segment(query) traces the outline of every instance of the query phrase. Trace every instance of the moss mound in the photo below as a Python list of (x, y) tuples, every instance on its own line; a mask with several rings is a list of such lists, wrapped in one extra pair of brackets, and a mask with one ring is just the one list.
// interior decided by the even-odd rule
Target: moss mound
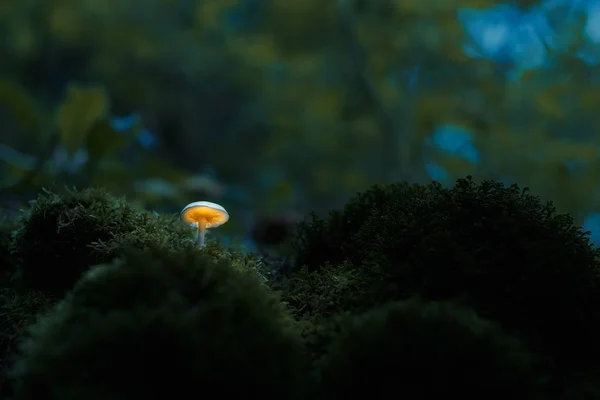
[(8, 285), (11, 277), (13, 276), (16, 269), (16, 258), (14, 248), (14, 239), (15, 233), (19, 226), (19, 219), (7, 216), (0, 216), (0, 286)]
[(479, 318), (472, 311), (441, 303), (428, 303), (412, 300), (389, 304), (347, 321), (322, 363), (317, 398), (322, 399), (341, 399), (356, 398), (385, 399), (395, 397), (412, 399), (447, 398), (454, 397), (467, 400), (492, 399), (532, 400), (542, 398), (543, 385), (542, 376), (537, 369), (534, 359), (520, 342), (504, 333), (496, 326)]
[(21, 262), (19, 280), (23, 287), (60, 294), (72, 287), (77, 280), (90, 266), (103, 262), (108, 262), (121, 253), (122, 249), (131, 246), (142, 248), (150, 244), (160, 245), (168, 249), (180, 249), (192, 246), (193, 242), (189, 238), (190, 231), (177, 222), (176, 218), (162, 216), (152, 213), (138, 210), (125, 202), (112, 196), (100, 189), (88, 189), (80, 191), (70, 191), (62, 196), (46, 191), (40, 195), (23, 217), (22, 226), (16, 234), (16, 250)]
[[(572, 219), (567, 215), (557, 213), (552, 203), (542, 204), (539, 198), (529, 194), (527, 188), (521, 190), (516, 184), (506, 188), (502, 183), (490, 181), (475, 183), (471, 177), (459, 179), (453, 188), (446, 189), (436, 182), (426, 185), (412, 185), (401, 183), (384, 186), (375, 186), (351, 199), (342, 211), (332, 212), (325, 220), (313, 215), (311, 221), (300, 223), (294, 245), (299, 265), (307, 265), (311, 269), (315, 269), (326, 263), (337, 264), (347, 260), (357, 264), (368, 262), (378, 262), (386, 265), (418, 258), (422, 260), (439, 257), (440, 241), (444, 240), (447, 247), (442, 250), (455, 249), (449, 256), (457, 257), (468, 250), (479, 250), (469, 258), (489, 258), (500, 261), (504, 258), (518, 259), (527, 254), (532, 258), (545, 260), (558, 255), (573, 261), (587, 262), (596, 254), (590, 247), (588, 238), (581, 229), (574, 227)], [(547, 255), (548, 245), (553, 245), (555, 254)], [(499, 249), (507, 250), (503, 253), (495, 254)], [(432, 248), (424, 248), (428, 243)]]
[[(586, 233), (574, 226), (571, 216), (558, 214), (551, 203), (545, 204), (517, 186), (506, 187), (499, 183), (487, 181), (477, 184), (469, 178), (458, 180), (454, 187), (446, 189), (435, 183), (424, 186), (403, 184), (375, 187), (356, 196), (342, 211), (333, 213), (326, 219), (316, 218), (300, 226), (296, 245), (298, 262), (308, 267), (292, 276), (283, 297), (296, 312), (311, 310), (312, 316), (349, 310), (359, 312), (387, 301), (419, 296), (427, 300), (460, 300), (484, 318), (498, 322), (509, 332), (522, 338), (555, 369), (557, 380), (564, 380), (600, 363), (600, 310), (600, 278), (597, 249), (590, 245)], [(357, 289), (350, 295), (339, 296), (340, 283)]]
[(287, 281), (280, 284), (282, 292), (282, 298), (286, 303), (290, 311), (298, 320), (333, 316), (346, 311), (364, 311), (388, 301), (396, 293), (390, 293), (391, 289), (388, 283), (370, 269), (357, 267), (348, 262), (337, 265), (327, 264), (313, 272), (306, 266), (295, 272)]
[(28, 325), (36, 321), (36, 317), (50, 308), (55, 300), (47, 297), (43, 293), (31, 291), (26, 293), (19, 293), (13, 289), (7, 288), (0, 288), (0, 398), (5, 399), (11, 395), (11, 389), (7, 378), (7, 374), (17, 355), (17, 343), (22, 337)]
[(266, 261), (255, 254), (242, 251), (238, 249), (228, 248), (217, 242), (209, 242), (200, 251), (204, 254), (218, 261), (224, 260), (230, 263), (235, 270), (241, 271), (245, 271), (253, 273), (266, 284), (270, 286), (273, 281), (273, 277), (275, 270), (272, 265), (268, 264)]
[(95, 267), (82, 278), (65, 300), (48, 316), (33, 327), (31, 337), (23, 345), (23, 357), (14, 370), (16, 393), (15, 399), (90, 399), (183, 398), (193, 393), (218, 393), (218, 397), (278, 399), (292, 398), (299, 393), (299, 374), (303, 367), (301, 345), (277, 299), (270, 294), (254, 274), (237, 271), (226, 261), (215, 261), (194, 249), (177, 252), (152, 248), (144, 252), (132, 252), (113, 264)]

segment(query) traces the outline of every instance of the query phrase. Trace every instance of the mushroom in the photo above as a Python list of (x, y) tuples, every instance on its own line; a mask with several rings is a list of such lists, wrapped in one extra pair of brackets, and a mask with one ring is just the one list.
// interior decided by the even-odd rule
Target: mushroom
[(225, 209), (218, 204), (206, 201), (199, 201), (188, 204), (181, 212), (180, 217), (185, 224), (191, 227), (197, 227), (198, 231), (197, 242), (200, 248), (205, 246), (205, 229), (218, 227), (228, 221), (229, 215)]

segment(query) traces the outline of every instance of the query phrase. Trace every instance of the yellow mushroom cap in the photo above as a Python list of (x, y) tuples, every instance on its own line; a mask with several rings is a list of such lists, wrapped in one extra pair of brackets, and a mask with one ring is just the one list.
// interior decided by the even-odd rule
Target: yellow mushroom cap
[(180, 217), (183, 222), (190, 226), (197, 226), (201, 225), (207, 228), (213, 228), (221, 225), (228, 221), (229, 215), (223, 207), (215, 203), (204, 201), (189, 203), (181, 212)]

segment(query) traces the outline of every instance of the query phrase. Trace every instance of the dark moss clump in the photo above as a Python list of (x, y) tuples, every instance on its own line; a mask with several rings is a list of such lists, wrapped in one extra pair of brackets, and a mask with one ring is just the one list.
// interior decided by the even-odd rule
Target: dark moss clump
[(298, 319), (307, 319), (332, 316), (347, 311), (364, 311), (389, 300), (391, 290), (393, 289), (372, 270), (360, 268), (346, 262), (338, 265), (332, 265), (328, 264), (315, 271), (311, 271), (306, 267), (301, 268), (288, 281), (281, 284), (282, 290), (282, 297), (291, 313)]
[(491, 399), (533, 400), (543, 398), (543, 376), (537, 368), (534, 358), (520, 342), (504, 333), (500, 328), (479, 318), (471, 311), (442, 303), (427, 303), (414, 300), (401, 303), (392, 303), (346, 321), (340, 335), (334, 340), (329, 353), (322, 362), (317, 399), (344, 399), (355, 398), (386, 399), (392, 397), (414, 399), (457, 398), (468, 400)]
[(139, 210), (99, 189), (87, 189), (82, 191), (69, 191), (63, 197), (47, 191), (40, 195), (23, 217), (22, 226), (16, 237), (16, 249), (21, 261), (19, 280), (24, 287), (55, 293), (62, 293), (71, 288), (77, 280), (89, 267), (98, 263), (111, 261), (124, 247), (131, 246), (143, 248), (150, 243), (170, 249), (177, 249), (192, 246), (192, 241), (188, 240), (189, 230), (177, 222), (175, 218), (161, 216), (148, 212)]
[(19, 226), (20, 221), (16, 218), (7, 216), (0, 216), (0, 286), (7, 286), (16, 269), (16, 259), (14, 249), (14, 235)]
[[(403, 184), (375, 187), (357, 196), (340, 212), (333, 213), (326, 219), (316, 218), (300, 226), (296, 247), (299, 264), (307, 266), (307, 271), (292, 276), (283, 298), (296, 310), (312, 310), (314, 314), (347, 311), (364, 311), (373, 305), (392, 300), (402, 300), (415, 295), (430, 300), (459, 299), (484, 318), (496, 321), (511, 333), (521, 337), (555, 369), (557, 381), (567, 379), (600, 364), (600, 278), (597, 249), (590, 245), (586, 233), (574, 226), (571, 216), (558, 214), (551, 203), (542, 204), (539, 199), (516, 186), (506, 187), (499, 183), (488, 181), (477, 184), (469, 178), (458, 181), (453, 188), (446, 189), (435, 183), (424, 186)], [(340, 281), (346, 286), (360, 288), (351, 295), (338, 296)], [(331, 266), (322, 268), (328, 262)]]
[(30, 339), (23, 344), (23, 357), (14, 370), (16, 400), (35, 399), (90, 399), (183, 398), (195, 393), (201, 397), (216, 395), (225, 398), (251, 398), (274, 399), (293, 398), (300, 393), (300, 374), (303, 368), (301, 345), (277, 299), (265, 288), (255, 274), (235, 270), (225, 259), (218, 262), (194, 249), (168, 252), (153, 247), (144, 252), (133, 252), (111, 265), (101, 265), (90, 270), (52, 313), (33, 327)]
[(255, 254), (242, 251), (238, 249), (227, 248), (216, 242), (210, 242), (202, 249), (202, 253), (218, 261), (225, 260), (231, 264), (233, 268), (239, 271), (246, 271), (254, 274), (267, 284), (271, 283), (274, 272), (274, 268), (269, 264)]
[(16, 355), (17, 344), (30, 324), (36, 321), (36, 317), (50, 308), (53, 304), (55, 300), (39, 292), (32, 291), (25, 293), (21, 293), (9, 288), (0, 288), (0, 398), (4, 399), (10, 396), (10, 386), (7, 378), (7, 374), (15, 359)]

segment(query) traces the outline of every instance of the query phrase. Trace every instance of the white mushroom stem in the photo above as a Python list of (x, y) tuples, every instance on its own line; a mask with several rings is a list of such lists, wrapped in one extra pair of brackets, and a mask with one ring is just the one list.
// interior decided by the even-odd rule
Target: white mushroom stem
[(197, 243), (200, 248), (204, 247), (205, 245), (206, 221), (200, 221), (198, 224), (198, 230)]

